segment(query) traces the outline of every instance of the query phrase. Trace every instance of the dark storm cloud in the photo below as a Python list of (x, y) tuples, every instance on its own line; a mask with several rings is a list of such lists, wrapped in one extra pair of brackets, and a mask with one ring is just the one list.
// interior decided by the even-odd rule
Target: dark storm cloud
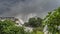
[(46, 15), (48, 11), (50, 11), (58, 7), (59, 5), (60, 7), (60, 0), (0, 0), (0, 16), (14, 16), (19, 17), (23, 19), (26, 19), (30, 17), (37, 16), (42, 17)]

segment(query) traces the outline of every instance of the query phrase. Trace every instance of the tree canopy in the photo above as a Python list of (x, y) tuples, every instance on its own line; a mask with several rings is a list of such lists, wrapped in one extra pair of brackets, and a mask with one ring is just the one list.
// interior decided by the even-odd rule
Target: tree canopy
[(5, 21), (0, 21), (0, 34), (26, 34), (25, 30), (24, 32), (24, 27), (16, 26), (15, 27), (15, 22), (11, 20), (3, 20)]
[(36, 17), (33, 17), (29, 19), (28, 22), (27, 21), (24, 25), (26, 26), (33, 27), (38, 27), (42, 26), (42, 19), (38, 17), (34, 18)]
[(59, 31), (58, 28), (59, 25), (60, 27), (60, 6), (59, 8), (54, 10), (54, 11), (47, 13), (49, 14), (45, 17), (44, 22), (47, 26), (48, 24), (48, 29), (51, 33), (52, 31), (52, 34), (54, 34)]

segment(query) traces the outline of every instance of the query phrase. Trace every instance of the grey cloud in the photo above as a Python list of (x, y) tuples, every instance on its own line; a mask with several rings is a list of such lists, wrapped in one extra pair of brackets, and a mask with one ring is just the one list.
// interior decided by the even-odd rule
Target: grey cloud
[(47, 13), (47, 12), (52, 10), (60, 6), (60, 1), (59, 3), (60, 0), (0, 0), (0, 16), (14, 16), (19, 17), (24, 20), (30, 17), (30, 16), (34, 16), (35, 14), (35, 16), (44, 17)]

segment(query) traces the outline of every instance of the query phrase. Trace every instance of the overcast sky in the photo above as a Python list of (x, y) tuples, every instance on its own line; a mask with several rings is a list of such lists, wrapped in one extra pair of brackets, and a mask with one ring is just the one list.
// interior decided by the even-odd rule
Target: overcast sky
[(0, 16), (15, 16), (20, 18), (24, 20), (26, 20), (30, 17), (37, 16), (43, 18), (45, 15), (46, 17), (47, 12), (48, 12), (60, 6), (60, 0), (0, 0)]

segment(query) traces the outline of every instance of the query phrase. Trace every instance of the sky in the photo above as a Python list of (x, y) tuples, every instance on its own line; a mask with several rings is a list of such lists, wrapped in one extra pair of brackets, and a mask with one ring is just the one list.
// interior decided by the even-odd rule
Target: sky
[(10, 16), (14, 16), (19, 18), (25, 21), (29, 19), (28, 18), (36, 16), (43, 18), (46, 16), (49, 11), (51, 11), (56, 8), (60, 6), (60, 0), (0, 0), (0, 16), (8, 16), (6, 17)]

